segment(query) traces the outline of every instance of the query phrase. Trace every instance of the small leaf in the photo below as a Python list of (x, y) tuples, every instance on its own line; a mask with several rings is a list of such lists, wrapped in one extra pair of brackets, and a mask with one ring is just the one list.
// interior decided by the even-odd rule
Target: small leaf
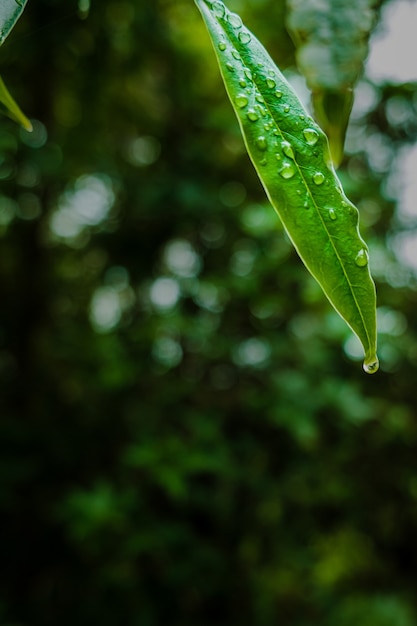
[(238, 15), (229, 11), (220, 0), (196, 0), (212, 40), (228, 95), (238, 118), (248, 152), (269, 198), (304, 264), (319, 283), (330, 302), (359, 338), (365, 350), (364, 370), (371, 373), (379, 369), (376, 353), (376, 300), (375, 287), (369, 272), (368, 249), (358, 230), (358, 210), (346, 197), (332, 165), (327, 138), (321, 129), (308, 115), (293, 90), (258, 40), (246, 29)]
[(27, 0), (0, 0), (0, 45), (3, 43), (15, 25), (24, 10)]
[(16, 103), (6, 87), (1, 77), (0, 78), (0, 103), (3, 104), (6, 110), (5, 113), (12, 119), (20, 124), (28, 131), (32, 131), (32, 125), (28, 118), (24, 114)]

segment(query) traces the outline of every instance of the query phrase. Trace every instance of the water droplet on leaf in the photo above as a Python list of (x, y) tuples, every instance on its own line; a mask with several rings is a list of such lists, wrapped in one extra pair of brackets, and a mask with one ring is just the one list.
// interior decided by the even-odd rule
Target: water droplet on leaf
[(293, 159), (295, 158), (293, 149), (291, 145), (288, 141), (285, 141), (281, 142), (281, 147), (285, 155), (290, 158)]
[(251, 41), (251, 37), (250, 33), (246, 31), (243, 31), (239, 33), (239, 39), (242, 44), (247, 44)]
[(214, 14), (217, 18), (223, 18), (225, 14), (225, 6), (222, 1), (217, 0), (213, 2), (212, 6), (212, 10)]
[(250, 121), (257, 121), (259, 118), (259, 116), (257, 112), (253, 109), (252, 109), (248, 111), (247, 116)]
[(285, 179), (289, 179), (293, 177), (295, 173), (295, 168), (293, 164), (288, 162), (284, 162), (279, 172), (279, 174)]
[(244, 73), (247, 79), (251, 81), (252, 81), (252, 75), (251, 71), (247, 68), (245, 68), (244, 71)]
[(234, 72), (234, 68), (232, 64), (230, 63), (226, 63), (226, 67), (230, 72)]
[(328, 211), (329, 216), (332, 221), (333, 219), (333, 221), (337, 219), (337, 215), (335, 209), (331, 208)]
[(284, 110), (285, 113), (287, 113), (291, 110), (290, 109), (289, 105), (286, 105), (283, 110)]
[(239, 82), (239, 84), (242, 88), (246, 87), (246, 83), (247, 84), (245, 80), (241, 79)]
[(375, 356), (374, 358), (367, 360), (366, 359), (363, 363), (363, 368), (366, 373), (371, 374), (375, 373), (378, 371), (379, 367), (379, 361), (377, 357)]
[(256, 145), (259, 150), (263, 151), (267, 150), (267, 146), (268, 147), (266, 138), (263, 136), (259, 136), (256, 140)]
[(238, 50), (233, 50), (232, 52), (232, 56), (237, 60), (241, 60), (240, 54), (236, 51)]
[(243, 108), (247, 106), (248, 104), (248, 98), (243, 94), (238, 94), (235, 98), (235, 103), (238, 108)]
[(357, 254), (355, 258), (355, 264), (359, 267), (363, 267), (367, 266), (369, 261), (369, 257), (368, 253), (366, 249), (362, 248)]
[(325, 178), (325, 176), (320, 172), (316, 172), (313, 176), (313, 181), (316, 185), (320, 185), (324, 182)]
[(225, 51), (227, 47), (225, 43), (224, 42), (220, 42), (218, 45), (219, 50), (221, 51)]
[(276, 86), (276, 82), (275, 80), (271, 78), (267, 78), (266, 81), (267, 86), (272, 89), (273, 88)]
[(239, 15), (238, 15), (234, 13), (230, 13), (227, 18), (230, 24), (233, 28), (241, 28), (242, 26), (242, 21)]
[(282, 91), (278, 90), (276, 91), (275, 92), (275, 96), (279, 99), (281, 98), (283, 94)]
[(306, 141), (308, 145), (312, 146), (316, 144), (319, 138), (319, 136), (316, 130), (311, 128), (307, 128), (303, 130), (303, 134)]

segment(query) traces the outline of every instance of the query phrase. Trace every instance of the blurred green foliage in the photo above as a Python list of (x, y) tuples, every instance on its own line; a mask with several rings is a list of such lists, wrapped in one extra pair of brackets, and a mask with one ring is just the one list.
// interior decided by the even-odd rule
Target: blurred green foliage
[[(248, 160), (198, 12), (189, 0), (162, 0), (137, 3), (115, 0), (92, 3), (88, 18), (65, 0), (32, 1), (2, 50), (0, 72), (35, 125), (31, 135), (4, 118), (0, 134), (0, 388), (1, 626), (115, 626), (223, 626), (312, 626), (412, 626), (416, 623), (417, 507), (415, 384), (417, 365), (416, 280), (412, 268), (398, 261), (398, 242), (413, 234), (414, 222), (403, 223), (399, 206), (402, 179), (392, 163), (416, 138), (414, 85), (358, 85), (358, 107), (347, 138), (348, 159), (340, 174), (349, 196), (358, 204), (378, 283), (381, 371), (371, 379), (362, 372), (358, 347), (290, 247)], [(229, 1), (296, 82), (293, 44), (284, 30), (285, 4), (271, 0)]]

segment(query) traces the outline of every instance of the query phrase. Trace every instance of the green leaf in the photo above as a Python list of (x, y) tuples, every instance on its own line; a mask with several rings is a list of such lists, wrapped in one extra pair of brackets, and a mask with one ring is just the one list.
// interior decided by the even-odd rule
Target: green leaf
[(19, 107), (9, 92), (4, 83), (2, 78), (0, 76), (0, 103), (3, 104), (6, 110), (5, 113), (12, 119), (20, 124), (28, 131), (32, 131), (32, 125), (28, 118), (24, 114)]
[(364, 368), (369, 374), (379, 369), (376, 353), (376, 300), (375, 287), (369, 271), (368, 248), (358, 232), (358, 211), (345, 195), (333, 167), (326, 136), (305, 110), (293, 90), (258, 40), (244, 26), (239, 16), (230, 12), (221, 1), (196, 0), (209, 32), (228, 94), (239, 121), (248, 152), (270, 200), (303, 262), (322, 288), (332, 305), (360, 339), (365, 351)]
[(8, 35), (15, 25), (24, 10), (27, 0), (0, 0), (0, 45), (3, 44)]
[[(27, 0), (0, 0), (0, 44), (1, 46), (17, 22), (25, 7)], [(0, 102), (6, 109), (5, 113), (11, 118), (23, 126), (28, 131), (32, 131), (32, 125), (28, 119), (23, 113), (7, 89), (1, 77), (0, 78)]]
[(295, 43), (298, 68), (303, 73), (312, 92), (312, 99), (315, 117), (329, 138), (331, 153), (337, 167), (343, 158), (344, 140), (353, 101), (353, 89), (363, 69), (363, 64), (368, 52), (368, 43), (371, 32), (376, 22), (375, 0), (350, 0), (346, 3), (339, 0), (287, 0), (288, 8), (287, 28)]

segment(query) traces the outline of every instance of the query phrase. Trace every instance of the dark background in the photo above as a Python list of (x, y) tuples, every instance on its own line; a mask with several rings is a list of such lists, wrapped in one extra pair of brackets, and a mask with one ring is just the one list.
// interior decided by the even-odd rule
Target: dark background
[[(0, 71), (16, 99), (35, 124), (31, 135), (3, 116), (0, 128), (0, 418), (0, 626), (273, 626), (414, 626), (417, 622), (417, 429), (415, 404), (417, 363), (416, 282), (411, 270), (398, 262), (390, 244), (400, 233), (411, 234), (398, 220), (396, 194), (386, 186), (397, 153), (417, 138), (415, 85), (374, 85), (363, 79), (360, 93), (372, 93), (371, 105), (353, 116), (341, 178), (349, 196), (360, 208), (362, 232), (370, 246), (380, 308), (380, 372), (372, 377), (362, 373), (360, 348), (293, 252), (249, 162), (200, 15), (191, 0), (93, 1), (89, 18), (80, 18), (75, 1), (30, 0), (21, 20), (1, 50)], [(264, 43), (281, 68), (294, 71), (294, 47), (285, 30), (285, 7), (281, 0), (238, 0), (229, 3)]]

